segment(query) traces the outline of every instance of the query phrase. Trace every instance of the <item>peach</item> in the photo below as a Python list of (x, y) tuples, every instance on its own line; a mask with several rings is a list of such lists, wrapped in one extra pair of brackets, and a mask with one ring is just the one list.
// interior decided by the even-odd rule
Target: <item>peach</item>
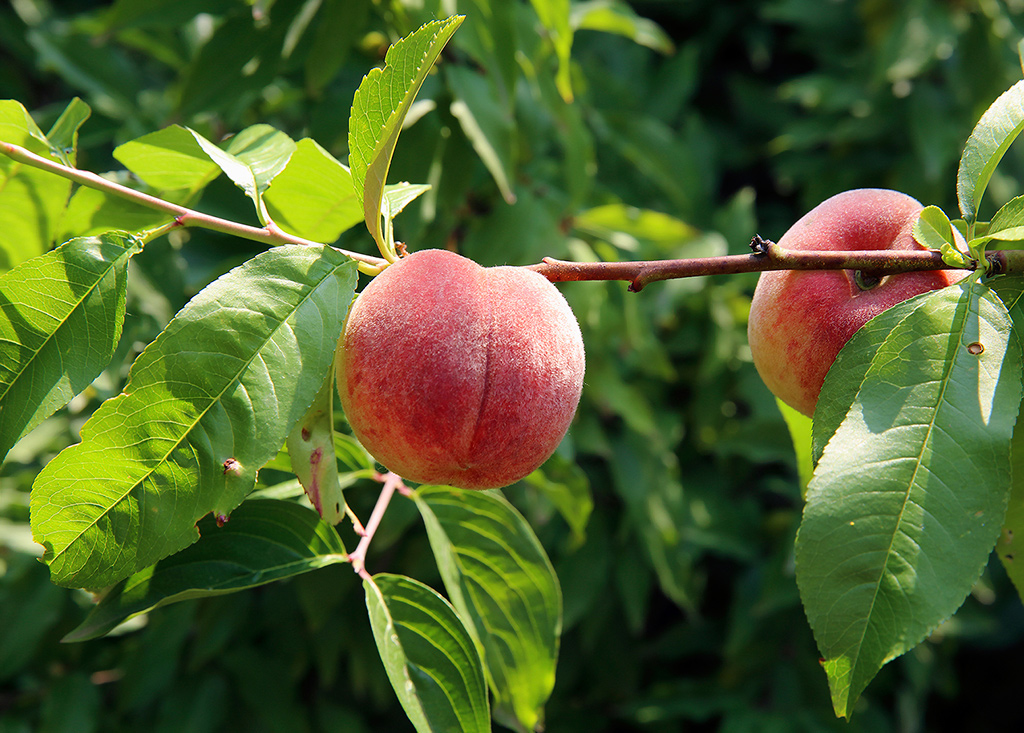
[[(965, 276), (963, 271), (947, 270), (912, 272), (884, 277), (871, 287), (853, 271), (786, 271), (762, 272), (753, 297), (748, 327), (748, 338), (755, 366), (767, 386), (777, 397), (805, 415), (812, 416), (825, 376), (842, 347), (863, 324), (884, 310), (915, 295), (950, 285)], [(796, 222), (777, 243), (788, 250), (897, 250), (924, 249), (911, 235), (923, 206), (918, 201), (903, 193), (882, 189), (861, 189), (843, 192), (823, 202)]]
[(563, 296), (546, 278), (530, 270), (516, 267), (483, 268), (467, 258), (442, 250), (425, 250), (411, 254), (388, 267), (365, 287), (350, 310), (336, 356), (337, 381), (343, 409), (354, 434), (383, 466), (409, 480), (472, 489), (496, 488), (516, 482), (541, 465), (554, 451), (569, 428), (580, 397), (584, 372), (584, 347), (578, 323)]

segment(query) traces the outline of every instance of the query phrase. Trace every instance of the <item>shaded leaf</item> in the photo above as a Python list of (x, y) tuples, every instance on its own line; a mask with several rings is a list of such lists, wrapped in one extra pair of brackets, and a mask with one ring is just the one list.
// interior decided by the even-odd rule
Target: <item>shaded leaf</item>
[(494, 180), (505, 201), (510, 204), (515, 203), (516, 197), (511, 186), (516, 156), (516, 135), (515, 120), (511, 111), (501, 105), (491, 79), (466, 67), (459, 66), (446, 68), (448, 84), (454, 98), (450, 107), (451, 113), (459, 122), (463, 131)]
[[(1012, 472), (1013, 480), (1005, 520), (996, 548), (996, 552), (1022, 600), (1024, 600), (1024, 431), (1019, 416), (1011, 444)], [(1024, 326), (1024, 280), (1018, 277), (1002, 277), (993, 282), (993, 287), (1008, 310), (1013, 321), (1015, 331), (1019, 334)]]
[(312, 402), (329, 367), (355, 285), (355, 265), (333, 248), (291, 245), (271, 249), (221, 277), (192, 299), (135, 361), (124, 393), (104, 403), (81, 429), (82, 442), (63, 451), (38, 475), (31, 495), (32, 529), (57, 584), (94, 588), (109, 585), (191, 544), (197, 537), (195, 523), (208, 512), (228, 515), (252, 488), (257, 470), (274, 456), (293, 427)]
[(421, 487), (413, 495), (427, 528), (432, 549), (451, 601), (483, 650), (484, 665), (498, 708), (507, 708), (524, 727), (531, 730), (543, 724), (543, 707), (553, 689), (561, 628), (561, 595), (557, 577), (540, 543), (523, 517), (498, 494), (465, 491), (443, 487)]
[(328, 370), (328, 376), (306, 414), (296, 424), (286, 442), (292, 470), (296, 474), (310, 501), (323, 519), (331, 525), (336, 525), (343, 519), (345, 512), (345, 502), (339, 480), (337, 461), (334, 450), (333, 410), (335, 371), (333, 361)]
[(85, 389), (108, 364), (118, 343), (124, 319), (128, 259), (142, 249), (139, 242), (123, 234), (108, 233), (98, 237), (71, 240), (55, 250), (24, 263), (0, 277), (0, 462), (17, 440)]
[(347, 562), (346, 551), (336, 531), (309, 509), (292, 502), (254, 499), (242, 503), (220, 527), (212, 515), (199, 522), (200, 539), (188, 548), (134, 574), (111, 589), (78, 627), (65, 636), (64, 642), (75, 642), (103, 636), (120, 623), (139, 614), (183, 600), (226, 594), (291, 577), (335, 563)]
[(959, 607), (982, 572), (1002, 525), (1010, 483), (1009, 443), (1021, 397), (1021, 348), (1003, 304), (988, 287), (973, 278), (927, 295), (883, 338), (849, 411), (824, 450), (808, 490), (806, 506), (796, 545), (796, 574), (803, 604), (822, 655), (837, 715), (849, 717), (854, 703), (882, 665), (915, 646)]
[(407, 577), (387, 574), (378, 574), (364, 580), (367, 608), (375, 640), (390, 681), (409, 719), (420, 733), (481, 732), (490, 730), (487, 690), (480, 658), (472, 638), (450, 604), (428, 586)]

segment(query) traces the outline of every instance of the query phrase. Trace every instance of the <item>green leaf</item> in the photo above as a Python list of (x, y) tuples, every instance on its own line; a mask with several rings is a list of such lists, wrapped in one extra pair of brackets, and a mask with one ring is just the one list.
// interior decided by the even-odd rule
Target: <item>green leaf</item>
[(328, 370), (328, 376), (306, 414), (296, 424), (286, 442), (292, 469), (302, 485), (308, 498), (322, 518), (332, 525), (337, 525), (344, 517), (346, 507), (338, 474), (337, 460), (334, 450), (333, 410), (335, 370), (333, 361)]
[(220, 168), (210, 157), (199, 143), (195, 135), (185, 128), (178, 125), (174, 125), (117, 146), (113, 153), (115, 158), (152, 188), (163, 191), (176, 190), (198, 191), (220, 174)]
[(328, 243), (333, 242), (345, 231), (364, 219), (349, 169), (313, 140), (307, 138), (299, 141), (285, 169), (276, 177), (264, 196), (268, 212), (275, 223), (288, 232), (314, 241)]
[(813, 473), (812, 448), (812, 420), (777, 398), (776, 403), (787, 425), (794, 448), (800, 484), (801, 495), (805, 497), (807, 488)]
[(269, 250), (219, 278), (190, 301), (134, 362), (124, 393), (104, 403), (81, 429), (82, 442), (63, 451), (38, 475), (31, 496), (32, 529), (57, 584), (94, 588), (110, 585), (193, 543), (197, 537), (195, 523), (208, 512), (227, 516), (251, 490), (258, 469), (276, 455), (289, 433), (311, 404), (329, 367), (355, 285), (355, 264), (332, 248), (290, 245)]
[(913, 233), (914, 239), (927, 248), (942, 251), (943, 261), (947, 264), (959, 267), (964, 267), (968, 266), (968, 260), (960, 250), (954, 232), (952, 224), (944, 212), (938, 206), (927, 206), (921, 213), (914, 226)]
[(555, 453), (543, 466), (522, 480), (536, 489), (554, 505), (570, 527), (575, 545), (581, 545), (586, 539), (586, 527), (594, 507), (590, 483), (585, 472), (574, 462), (562, 457), (559, 453)]
[(284, 133), (266, 124), (257, 124), (247, 128), (230, 139), (227, 150), (223, 150), (193, 130), (189, 131), (206, 154), (254, 202), (261, 223), (266, 224), (268, 219), (262, 196), (277, 175), (283, 171), (296, 148), (294, 141)]
[(1002, 525), (1010, 483), (1010, 439), (1021, 398), (1021, 348), (1002, 301), (975, 277), (927, 295), (887, 334), (874, 356), (850, 410), (824, 450), (808, 490), (806, 507), (796, 543), (796, 576), (804, 608), (822, 654), (837, 716), (849, 716), (857, 699), (881, 666), (915, 646), (960, 606), (984, 568)]
[(496, 81), (465, 66), (446, 68), (448, 84), (454, 98), (450, 107), (451, 114), (458, 120), (463, 131), (494, 180), (505, 201), (514, 205), (516, 198), (511, 184), (515, 163), (517, 142), (515, 118), (511, 110), (499, 103)]
[(660, 26), (648, 19), (638, 16), (630, 6), (619, 0), (591, 0), (573, 4), (571, 9), (570, 24), (574, 31), (583, 30), (593, 30), (616, 34), (630, 39), (638, 44), (667, 55), (675, 52), (675, 46), (671, 39)]
[(570, 21), (570, 0), (530, 0), (553, 45), (558, 62), (555, 81), (560, 94), (566, 102), (571, 102), (573, 98), (571, 71), (571, 51), (573, 40), (573, 31)]
[(91, 109), (88, 104), (76, 96), (67, 106), (46, 136), (50, 148), (51, 154), (58, 158), (65, 166), (75, 167), (79, 128), (91, 116)]
[(826, 446), (845, 418), (877, 353), (895, 327), (918, 308), (924, 305), (930, 294), (925, 293), (904, 301), (874, 317), (855, 333), (840, 352), (826, 376), (812, 420), (812, 443), (811, 456), (814, 467), (818, 463)]
[(73, 240), (0, 276), (0, 462), (17, 440), (86, 388), (107, 365), (120, 339), (125, 310), (128, 259), (142, 248), (138, 241), (119, 233), (108, 233), (98, 237)]
[(633, 207), (620, 203), (600, 205), (580, 212), (573, 220), (574, 227), (582, 232), (604, 240), (621, 249), (631, 252), (639, 252), (642, 244), (651, 244), (667, 251), (678, 251), (680, 245), (697, 239), (700, 233), (697, 229), (677, 218), (661, 212)]
[(253, 499), (242, 503), (231, 515), (229, 521), (220, 524), (212, 517), (206, 517), (199, 524), (201, 539), (188, 548), (134, 574), (111, 589), (100, 601), (81, 624), (63, 638), (64, 642), (76, 642), (103, 636), (124, 621), (157, 608), (188, 599), (227, 594), (291, 577), (329, 565), (347, 561), (346, 551), (336, 531), (309, 509), (291, 502)]
[(420, 487), (413, 496), (426, 525), (432, 549), (451, 601), (469, 630), (482, 646), (484, 664), (497, 707), (507, 709), (528, 731), (543, 725), (543, 707), (553, 689), (561, 628), (561, 595), (558, 580), (545, 552), (525, 519), (498, 494), (465, 491), (443, 487)]
[[(996, 546), (996, 552), (1022, 600), (1024, 600), (1024, 429), (1018, 421), (1011, 444), (1012, 472), (1013, 482), (1006, 516), (1001, 534)], [(1017, 277), (1001, 277), (994, 281), (993, 287), (1007, 308), (1014, 323), (1014, 329), (1019, 334), (1024, 326), (1024, 279)]]
[(961, 214), (971, 228), (976, 223), (982, 197), (996, 167), (1012, 143), (1024, 128), (1024, 81), (1017, 83), (995, 100), (983, 115), (968, 138), (961, 158), (957, 176), (957, 194)]
[[(8, 269), (26, 260), (42, 254), (50, 248), (71, 188), (71, 182), (63, 177), (16, 162), (0, 153), (0, 271)], [(12, 100), (1, 100), (0, 105), (0, 142), (14, 143), (44, 157), (51, 157), (49, 142), (21, 104)]]
[(368, 613), (378, 649), (391, 683), (409, 719), (420, 733), (473, 733), (490, 731), (487, 690), (480, 658), (472, 638), (450, 604), (428, 586), (407, 577), (387, 574), (379, 574), (364, 580)]
[(381, 206), (388, 172), (402, 124), (423, 82), (447, 42), (463, 21), (463, 16), (454, 16), (445, 20), (430, 22), (387, 49), (384, 69), (376, 68), (366, 75), (354, 95), (349, 122), (349, 160), (355, 191), (362, 206), (367, 227), (385, 256), (395, 257), (389, 250), (392, 244), (386, 242), (381, 224)]

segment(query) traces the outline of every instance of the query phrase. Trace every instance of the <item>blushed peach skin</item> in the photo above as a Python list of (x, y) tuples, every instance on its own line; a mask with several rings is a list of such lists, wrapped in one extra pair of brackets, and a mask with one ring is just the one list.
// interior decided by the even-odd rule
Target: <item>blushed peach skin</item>
[[(947, 270), (905, 273), (886, 277), (875, 287), (864, 291), (857, 285), (853, 271), (787, 271), (762, 272), (751, 305), (748, 336), (755, 366), (767, 386), (777, 397), (805, 415), (812, 416), (825, 377), (841, 348), (864, 323), (890, 307), (913, 296), (950, 285), (965, 276), (963, 271)], [(857, 189), (832, 196), (797, 221), (777, 243), (788, 250), (907, 250), (924, 248), (913, 239), (913, 228), (923, 207), (918, 201), (905, 194), (887, 189)]]
[(336, 365), (338, 388), (345, 414), (355, 434), (371, 454), (388, 469), (412, 481), (475, 489), (494, 488), (514, 483), (541, 465), (555, 450), (570, 425), (580, 397), (584, 371), (584, 348), (578, 324), (565, 299), (552, 284), (536, 272), (514, 267), (483, 268), (468, 259), (444, 250), (423, 250), (398, 261), (372, 280), (352, 305), (340, 342)]

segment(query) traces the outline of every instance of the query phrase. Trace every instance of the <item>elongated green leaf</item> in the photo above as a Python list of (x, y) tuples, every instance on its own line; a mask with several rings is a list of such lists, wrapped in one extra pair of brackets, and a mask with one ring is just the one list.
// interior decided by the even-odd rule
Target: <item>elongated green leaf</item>
[(957, 196), (962, 217), (971, 225), (976, 221), (982, 197), (994, 171), (999, 162), (1012, 143), (1024, 128), (1024, 81), (1017, 83), (998, 98), (982, 116), (968, 139), (960, 161), (957, 177)]
[[(1013, 483), (1003, 528), (996, 548), (996, 552), (1022, 600), (1024, 600), (1024, 430), (1018, 418), (1011, 445)], [(996, 279), (993, 286), (1009, 312), (1014, 324), (1015, 331), (1020, 334), (1024, 325), (1024, 279), (1005, 277)]]
[(554, 47), (558, 63), (556, 75), (556, 86), (563, 99), (567, 102), (574, 100), (571, 79), (571, 51), (573, 40), (573, 30), (570, 20), (570, 0), (530, 0)]
[(826, 376), (813, 417), (812, 426), (812, 463), (816, 466), (826, 446), (846, 416), (877, 353), (895, 327), (917, 309), (923, 306), (930, 294), (926, 293), (902, 302), (876, 316), (855, 333), (840, 352)]
[(230, 521), (219, 524), (212, 516), (199, 522), (201, 538), (193, 545), (129, 577), (109, 591), (81, 624), (64, 638), (66, 642), (81, 641), (102, 636), (127, 619), (169, 604), (189, 599), (226, 594), (287, 578), (347, 560), (346, 551), (336, 531), (309, 509), (291, 502), (253, 499), (242, 503), (230, 516)]
[(52, 154), (68, 166), (74, 166), (76, 162), (78, 131), (91, 114), (91, 109), (88, 104), (76, 96), (68, 105), (51, 128), (46, 137)]
[(139, 242), (124, 235), (110, 232), (99, 237), (73, 240), (48, 253), (24, 263), (0, 277), (0, 462), (18, 439), (88, 386), (108, 364), (120, 338), (125, 311), (127, 261), (142, 248)]
[(450, 110), (493, 178), (505, 201), (511, 205), (516, 199), (511, 183), (514, 173), (517, 140), (514, 115), (512, 109), (499, 103), (496, 80), (465, 67), (453, 67), (445, 70), (449, 86), (454, 97)]
[[(71, 182), (64, 178), (17, 162), (0, 153), (0, 272), (49, 250), (54, 239), (56, 228), (70, 192)], [(52, 157), (49, 142), (21, 104), (11, 100), (1, 100), (0, 105), (0, 142), (13, 143), (45, 157)]]
[(450, 604), (428, 586), (407, 577), (387, 574), (379, 574), (364, 581), (369, 617), (378, 649), (392, 685), (409, 719), (420, 733), (481, 732), (490, 730), (487, 690), (480, 658), (472, 638)]
[(231, 138), (226, 150), (220, 148), (193, 130), (189, 131), (206, 154), (254, 203), (262, 223), (266, 223), (265, 207), (262, 196), (276, 176), (283, 171), (296, 148), (296, 144), (284, 133), (266, 124), (257, 124), (247, 128)]
[(363, 215), (349, 169), (336, 160), (332, 155), (313, 140), (307, 138), (299, 141), (286, 167), (274, 180), (264, 197), (271, 218), (286, 231), (314, 241), (329, 243), (335, 241), (341, 233), (363, 220)]
[(659, 26), (651, 20), (638, 16), (628, 4), (619, 0), (589, 0), (573, 4), (571, 9), (570, 24), (574, 30), (592, 30), (612, 33), (626, 37), (638, 44), (666, 54), (674, 54), (675, 46), (670, 36)]
[(506, 709), (529, 731), (543, 724), (543, 707), (553, 689), (561, 628), (561, 595), (557, 577), (544, 551), (528, 523), (510, 504), (496, 494), (463, 491), (442, 487), (422, 487), (413, 494), (428, 531), (430, 542), (448, 593), (463, 622), (482, 646), (484, 663), (497, 707)]
[(160, 191), (179, 190), (197, 191), (217, 177), (222, 170), (207, 154), (194, 135), (184, 127), (173, 125), (117, 146), (113, 154), (117, 160), (151, 187)]
[(57, 584), (94, 588), (112, 584), (191, 544), (197, 537), (195, 523), (208, 512), (227, 516), (252, 488), (257, 470), (275, 456), (290, 431), (312, 402), (330, 365), (355, 284), (355, 264), (329, 247), (282, 246), (264, 253), (218, 279), (194, 298), (136, 360), (123, 394), (104, 403), (81, 429), (82, 442), (63, 451), (38, 475), (31, 496), (32, 528)]
[(578, 464), (555, 453), (543, 466), (526, 477), (524, 482), (534, 487), (554, 505), (571, 528), (575, 545), (582, 545), (586, 537), (586, 527), (594, 506), (590, 484), (586, 474)]
[(938, 206), (927, 206), (921, 213), (914, 226), (913, 235), (915, 240), (930, 249), (942, 251), (944, 262), (951, 265), (962, 267), (967, 265), (968, 260), (958, 245), (953, 226), (944, 212)]
[(909, 650), (957, 610), (980, 575), (995, 544), (1003, 520), (1010, 484), (1010, 439), (1021, 398), (1021, 346), (1002, 302), (989, 288), (974, 278), (928, 295), (889, 332), (874, 357), (849, 412), (826, 447), (808, 490), (807, 502), (796, 545), (796, 575), (804, 607), (822, 655), (837, 715), (849, 716), (858, 697), (883, 664)]
[(387, 247), (381, 223), (381, 205), (388, 172), (402, 124), (424, 80), (447, 42), (463, 21), (463, 16), (454, 16), (445, 20), (431, 22), (391, 46), (386, 55), (384, 68), (373, 69), (363, 80), (354, 96), (349, 123), (349, 161), (355, 190), (361, 204), (368, 229), (383, 252)]
[(345, 515), (345, 503), (339, 478), (335, 451), (333, 409), (335, 374), (333, 362), (328, 370), (328, 376), (308, 411), (296, 424), (289, 436), (286, 443), (292, 469), (302, 485), (307, 496), (321, 517), (331, 525), (339, 523)]
[(804, 415), (777, 398), (777, 405), (787, 425), (794, 448), (802, 497), (806, 495), (806, 490), (813, 473), (812, 450), (812, 421)]

